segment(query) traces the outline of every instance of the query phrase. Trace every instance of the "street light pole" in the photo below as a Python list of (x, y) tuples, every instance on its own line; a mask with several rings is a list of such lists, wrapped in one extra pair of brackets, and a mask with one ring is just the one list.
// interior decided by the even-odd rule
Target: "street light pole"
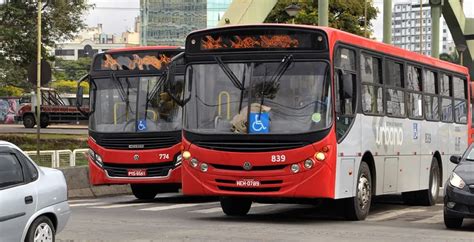
[(367, 7), (368, 3), (368, 0), (365, 0), (365, 4), (364, 19), (364, 34), (366, 38), (368, 37), (367, 34), (367, 25), (368, 5)]
[(423, 54), (423, 23), (422, 25), (423, 17), (423, 0), (420, 0), (420, 54)]
[(35, 161), (39, 162), (40, 158), (40, 129), (41, 123), (40, 119), (41, 115), (41, 110), (40, 106), (41, 102), (41, 62), (41, 35), (42, 37), (41, 30), (41, 19), (42, 5), (42, 1), (38, 0), (37, 27), (37, 74), (36, 107), (36, 114), (37, 138), (37, 142), (36, 146), (37, 150), (37, 160)]

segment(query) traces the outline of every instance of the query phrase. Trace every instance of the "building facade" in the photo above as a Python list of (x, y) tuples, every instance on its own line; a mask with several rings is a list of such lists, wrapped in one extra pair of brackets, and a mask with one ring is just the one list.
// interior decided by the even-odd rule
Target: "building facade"
[[(418, 0), (413, 0), (395, 4), (393, 8), (392, 25), (392, 43), (397, 46), (408, 50), (418, 52), (422, 51), (423, 54), (427, 55), (431, 55), (431, 40), (432, 34), (431, 11), (430, 5), (425, 1), (421, 8)], [(452, 53), (455, 49), (455, 45), (447, 25), (442, 17), (442, 28), (441, 53)], [(420, 16), (421, 11), (423, 15), (420, 19)], [(421, 28), (420, 25), (420, 21), (421, 19)], [(422, 33), (420, 31), (422, 27)]]
[(192, 31), (216, 26), (223, 15), (233, 0), (141, 0), (140, 3), (140, 45), (164, 45), (183, 46), (186, 36)]

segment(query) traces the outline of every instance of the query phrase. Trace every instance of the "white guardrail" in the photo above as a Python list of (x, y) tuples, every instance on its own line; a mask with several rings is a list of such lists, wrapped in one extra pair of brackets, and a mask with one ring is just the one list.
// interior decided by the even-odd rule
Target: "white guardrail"
[[(46, 150), (40, 151), (40, 158), (37, 159), (40, 160), (42, 155), (43, 156), (49, 156), (50, 163), (52, 168), (57, 168), (61, 167), (61, 163), (62, 157), (67, 156), (67, 157), (62, 159), (68, 161), (69, 165), (68, 166), (72, 167), (76, 166), (76, 161), (78, 157), (78, 155), (83, 154), (87, 154), (89, 149), (76, 149), (74, 150)], [(32, 155), (34, 158), (37, 154), (37, 151), (25, 151), (25, 152), (31, 159)]]

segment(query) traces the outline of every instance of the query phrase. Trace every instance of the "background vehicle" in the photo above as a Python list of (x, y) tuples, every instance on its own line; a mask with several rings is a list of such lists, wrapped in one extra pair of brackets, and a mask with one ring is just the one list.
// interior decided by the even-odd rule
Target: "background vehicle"
[[(59, 95), (54, 89), (48, 88), (41, 88), (41, 107), (40, 105), (41, 113), (40, 122), (41, 128), (45, 128), (52, 123), (70, 123), (72, 122), (77, 123), (81, 121), (87, 121), (87, 117), (80, 113), (75, 106), (75, 100), (70, 100), (71, 99), (70, 95)], [(21, 107), (18, 111), (17, 121), (23, 121), (24, 128), (33, 128), (36, 124), (36, 94), (23, 96), (20, 100)], [(83, 109), (88, 111), (88, 98), (86, 95)], [(74, 101), (74, 103), (69, 102)]]
[[(90, 80), (91, 109), (89, 119), (89, 138), (88, 142), (90, 149), (89, 163), (90, 171), (90, 182), (95, 185), (108, 184), (131, 184), (132, 190), (136, 197), (142, 199), (153, 199), (158, 192), (173, 191), (178, 191), (181, 183), (181, 158), (180, 154), (181, 128), (181, 109), (172, 99), (167, 91), (167, 81), (166, 68), (172, 57), (182, 51), (179, 47), (139, 47), (110, 50), (95, 56), (89, 76), (81, 81)], [(82, 87), (78, 87), (78, 102), (82, 106)]]
[(461, 153), (468, 145), (468, 128), (471, 121), (468, 115), (468, 72), (466, 68), (330, 28), (271, 24), (252, 26), (234, 26), (192, 32), (187, 38), (183, 61), (186, 65), (183, 134), (183, 194), (188, 195), (220, 196), (222, 209), (228, 215), (246, 215), (253, 200), (267, 198), (295, 198), (326, 198), (342, 200), (348, 220), (362, 220), (368, 215), (373, 195), (402, 193), (405, 201), (411, 204), (434, 205), (441, 183), (448, 178), (452, 167), (448, 161), (451, 155)]
[(472, 209), (474, 206), (474, 157), (473, 144), (466, 151), (463, 156), (453, 156), (450, 158), (451, 162), (457, 165), (453, 171), (452, 175), (446, 183), (445, 187), (444, 206), (444, 222), (447, 228), (461, 228), (464, 218), (474, 218), (474, 212)]
[(16, 146), (8, 142), (0, 141), (0, 241), (32, 241), (36, 238), (44, 236), (45, 241), (54, 241), (55, 234), (60, 232), (65, 226), (70, 216), (70, 211), (67, 199), (67, 185), (63, 174), (61, 171), (49, 168), (39, 167), (31, 160)]

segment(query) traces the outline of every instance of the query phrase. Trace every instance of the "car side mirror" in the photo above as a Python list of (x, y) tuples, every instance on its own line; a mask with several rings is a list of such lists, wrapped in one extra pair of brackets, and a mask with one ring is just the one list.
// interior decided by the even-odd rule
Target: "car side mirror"
[(454, 155), (450, 157), (450, 161), (455, 164), (459, 164), (462, 158), (461, 156)]

